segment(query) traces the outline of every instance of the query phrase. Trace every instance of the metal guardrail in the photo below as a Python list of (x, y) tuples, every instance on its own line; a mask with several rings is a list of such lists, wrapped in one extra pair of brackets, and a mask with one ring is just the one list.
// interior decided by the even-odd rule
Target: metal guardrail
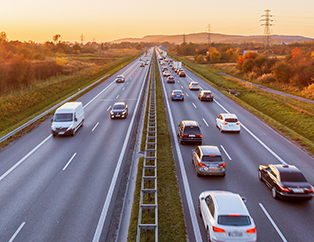
[[(148, 116), (147, 133), (145, 150), (144, 159), (144, 164), (143, 168), (141, 189), (140, 202), (139, 217), (137, 235), (137, 241), (140, 242), (142, 233), (141, 232), (146, 230), (147, 242), (150, 238), (150, 230), (154, 230), (155, 234), (154, 238), (156, 242), (158, 241), (158, 214), (157, 191), (157, 127), (156, 104), (156, 98), (155, 81), (154, 74), (155, 66), (153, 63), (153, 72), (151, 85), (150, 92), (150, 96)], [(147, 222), (143, 221), (146, 220)]]
[(16, 135), (16, 134), (24, 129), (37, 121), (60, 106), (66, 102), (81, 94), (81, 93), (85, 91), (94, 85), (101, 81), (109, 75), (106, 75), (95, 82), (93, 83), (81, 90), (71, 96), (47, 110), (36, 117), (20, 126), (14, 130), (5, 135), (0, 138), (0, 143), (1, 143), (11, 137)]

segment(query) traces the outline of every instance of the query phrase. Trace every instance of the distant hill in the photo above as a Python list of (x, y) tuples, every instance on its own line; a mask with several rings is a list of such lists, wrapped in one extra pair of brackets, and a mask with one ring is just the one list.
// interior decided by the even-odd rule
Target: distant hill
[[(150, 35), (140, 38), (125, 38), (112, 41), (113, 43), (130, 42), (143, 42), (158, 43), (167, 42), (171, 43), (180, 44), (183, 42), (183, 35)], [(223, 34), (211, 33), (211, 42), (220, 43), (240, 43), (251, 42), (261, 43), (265, 40), (262, 35), (243, 36), (241, 35), (227, 35)], [(300, 36), (273, 35), (272, 35), (271, 38), (271, 42), (275, 44), (279, 44), (283, 43), (290, 44), (296, 42), (305, 42), (314, 40), (313, 38), (309, 38)], [(190, 42), (197, 43), (207, 43), (208, 39), (208, 33), (194, 33), (185, 35), (185, 40), (188, 44)]]

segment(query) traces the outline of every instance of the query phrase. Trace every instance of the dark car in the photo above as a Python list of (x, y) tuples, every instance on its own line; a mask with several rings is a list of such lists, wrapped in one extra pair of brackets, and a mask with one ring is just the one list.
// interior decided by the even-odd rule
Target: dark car
[(184, 101), (184, 92), (183, 94), (182, 90), (173, 90), (171, 94), (171, 100), (173, 101), (175, 100)]
[(180, 122), (178, 130), (178, 135), (180, 144), (183, 144), (184, 142), (191, 143), (195, 143), (202, 144), (202, 135), (201, 131), (200, 126), (197, 121), (188, 120), (184, 120)]
[(115, 80), (117, 84), (118, 83), (122, 83), (125, 82), (125, 77), (122, 75), (118, 75)]
[(178, 74), (179, 76), (180, 77), (186, 77), (186, 73), (182, 70), (181, 71), (180, 70)]
[(204, 175), (212, 175), (225, 176), (226, 171), (225, 167), (225, 163), (218, 147), (217, 146), (207, 145), (201, 145), (203, 146), (198, 146), (196, 149), (192, 150), (192, 162), (195, 168), (197, 176)]
[(110, 111), (110, 115), (111, 119), (118, 118), (126, 118), (128, 114), (128, 107), (126, 103), (122, 102), (116, 102), (113, 106), (111, 110)]
[(175, 78), (172, 76), (168, 76), (167, 79), (167, 83), (175, 83)]
[(209, 90), (203, 90), (199, 92), (198, 97), (201, 101), (213, 101), (214, 97), (211, 91)]
[(302, 173), (298, 168), (293, 165), (273, 164), (268, 165), (260, 165), (258, 171), (258, 176), (260, 180), (264, 181), (266, 185), (272, 190), (272, 195), (276, 200), (278, 197), (283, 198), (293, 198), (308, 199), (312, 199), (313, 195), (313, 188), (308, 182)]

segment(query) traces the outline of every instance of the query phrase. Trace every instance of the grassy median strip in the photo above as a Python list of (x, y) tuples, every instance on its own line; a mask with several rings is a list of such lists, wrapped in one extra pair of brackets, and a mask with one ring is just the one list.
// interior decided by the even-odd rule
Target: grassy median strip
[[(245, 86), (237, 81), (229, 78), (225, 78), (211, 71), (207, 65), (197, 64), (183, 58), (171, 55), (173, 58), (183, 62), (185, 66), (213, 86), (232, 99), (240, 105), (252, 113), (266, 122), (270, 126), (278, 131), (283, 135), (296, 142), (303, 147), (314, 156), (314, 119), (313, 115), (314, 105), (302, 102), (299, 102), (287, 97), (284, 98), (279, 95), (269, 93), (264, 91), (252, 90), (249, 88), (245, 88)], [(228, 89), (231, 89), (238, 94), (237, 96), (228, 94)]]
[[(158, 240), (167, 242), (172, 241), (186, 241), (186, 229), (183, 214), (181, 200), (179, 193), (179, 188), (177, 179), (175, 174), (176, 172), (171, 146), (170, 136), (163, 98), (157, 63), (155, 62), (156, 95), (157, 125), (157, 191), (158, 199)], [(136, 184), (136, 190), (134, 196), (134, 201), (129, 231), (128, 241), (136, 241), (139, 207), (141, 181), (144, 158), (141, 158), (138, 167), (138, 172)], [(153, 234), (151, 231), (151, 238), (153, 242)], [(145, 236), (142, 241), (147, 241)]]

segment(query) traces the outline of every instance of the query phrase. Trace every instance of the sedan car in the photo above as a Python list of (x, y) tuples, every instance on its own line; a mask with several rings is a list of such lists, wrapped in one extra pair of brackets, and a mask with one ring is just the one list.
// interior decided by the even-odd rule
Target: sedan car
[(189, 87), (190, 90), (199, 90), (200, 88), (200, 84), (199, 86), (198, 82), (190, 82)]
[(173, 101), (175, 100), (184, 101), (184, 92), (183, 94), (182, 90), (173, 90), (171, 94), (171, 100)]
[(198, 199), (199, 203), (199, 213), (203, 220), (207, 235), (207, 241), (245, 241), (256, 242), (257, 238), (256, 227), (253, 219), (250, 215), (248, 210), (244, 203), (244, 199), (238, 194), (227, 191), (221, 191), (211, 190), (209, 191), (205, 191), (200, 194)]
[(199, 92), (198, 97), (201, 101), (213, 101), (214, 97), (211, 91), (209, 90), (203, 90)]
[(271, 190), (272, 195), (275, 199), (279, 197), (282, 198), (290, 198), (309, 199), (313, 199), (313, 188), (308, 182), (302, 173), (298, 168), (293, 165), (273, 164), (268, 165), (260, 165), (258, 171), (258, 178), (263, 181)]
[(121, 83), (125, 82), (125, 77), (122, 75), (118, 75), (115, 80), (116, 83)]
[(180, 77), (186, 77), (186, 73), (182, 70), (181, 71), (180, 70), (178, 74), (179, 76)]
[(145, 63), (143, 62), (141, 62), (140, 65), (140, 67), (145, 67)]
[(201, 145), (203, 146), (199, 146), (193, 150), (192, 151), (192, 164), (194, 165), (196, 172), (197, 176), (204, 175), (212, 175), (225, 176), (226, 171), (225, 167), (225, 163), (218, 147), (217, 146), (207, 145)]
[(197, 143), (202, 144), (202, 135), (199, 123), (197, 121), (189, 120), (184, 120), (180, 122), (178, 130), (178, 135), (180, 144), (182, 144), (185, 142), (193, 143)]
[(126, 103), (124, 102), (115, 102), (111, 110), (110, 111), (110, 117), (111, 119), (118, 118), (126, 118), (128, 114), (128, 107)]
[(240, 133), (241, 125), (236, 115), (231, 113), (221, 113), (216, 119), (216, 127), (218, 127), (221, 133), (227, 131), (231, 131), (235, 132)]
[(168, 76), (167, 81), (167, 83), (175, 83), (175, 78), (172, 76)]

